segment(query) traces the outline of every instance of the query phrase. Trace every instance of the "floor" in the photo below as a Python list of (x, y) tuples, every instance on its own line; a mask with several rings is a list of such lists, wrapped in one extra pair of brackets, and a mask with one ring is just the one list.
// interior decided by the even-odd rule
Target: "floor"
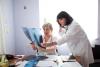
[(100, 67), (100, 62), (95, 62), (97, 63), (90, 64), (90, 66), (88, 67)]

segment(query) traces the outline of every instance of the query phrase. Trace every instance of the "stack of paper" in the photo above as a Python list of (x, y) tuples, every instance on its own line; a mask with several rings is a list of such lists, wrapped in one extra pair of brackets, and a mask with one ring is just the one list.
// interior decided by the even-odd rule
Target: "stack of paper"
[(38, 67), (58, 67), (56, 63), (52, 61), (39, 61), (37, 65), (35, 66)]

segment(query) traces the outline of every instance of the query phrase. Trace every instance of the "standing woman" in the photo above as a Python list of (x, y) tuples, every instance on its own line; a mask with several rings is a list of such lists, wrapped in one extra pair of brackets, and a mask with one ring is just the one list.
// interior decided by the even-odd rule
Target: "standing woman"
[(76, 60), (78, 60), (80, 64), (82, 64), (83, 67), (89, 67), (89, 64), (94, 62), (92, 50), (91, 45), (85, 33), (78, 23), (76, 23), (73, 19), (67, 12), (63, 11), (61, 11), (57, 16), (57, 21), (60, 27), (60, 28), (64, 28), (66, 30), (65, 35), (62, 35), (62, 37), (60, 39), (53, 43), (53, 45), (58, 44), (56, 45), (60, 45), (64, 43), (67, 43), (66, 46), (67, 44), (72, 53), (76, 58)]

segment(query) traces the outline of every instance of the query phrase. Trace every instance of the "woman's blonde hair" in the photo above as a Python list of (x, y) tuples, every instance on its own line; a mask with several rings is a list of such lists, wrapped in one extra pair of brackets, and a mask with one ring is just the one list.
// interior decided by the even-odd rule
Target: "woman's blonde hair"
[(49, 27), (52, 31), (53, 29), (52, 24), (50, 23), (46, 23), (42, 26), (43, 30), (45, 27)]

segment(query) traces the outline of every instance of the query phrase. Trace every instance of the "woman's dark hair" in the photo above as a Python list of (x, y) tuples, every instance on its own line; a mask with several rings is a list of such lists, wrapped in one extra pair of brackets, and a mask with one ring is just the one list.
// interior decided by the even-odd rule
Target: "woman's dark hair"
[[(66, 20), (65, 26), (66, 25), (72, 24), (70, 23), (74, 20), (73, 19), (67, 12), (63, 11), (61, 11), (57, 16), (57, 22), (60, 22), (58, 20), (63, 18), (67, 19)], [(58, 23), (60, 26), (62, 25)]]

